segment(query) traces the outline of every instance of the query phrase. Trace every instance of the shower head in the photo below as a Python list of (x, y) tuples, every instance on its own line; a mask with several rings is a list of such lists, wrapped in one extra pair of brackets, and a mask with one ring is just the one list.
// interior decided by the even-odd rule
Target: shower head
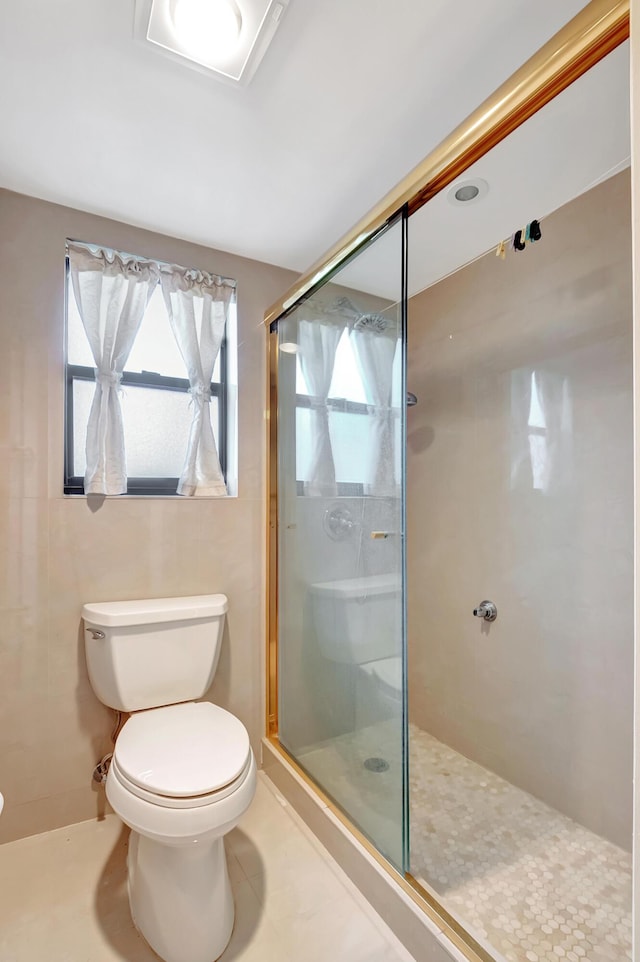
[(359, 331), (377, 333), (384, 333), (389, 329), (392, 323), (390, 319), (379, 313), (362, 314), (355, 322), (353, 327), (354, 331)]
[(415, 406), (418, 402), (417, 396), (411, 392), (407, 392), (407, 399), (406, 401), (407, 407)]

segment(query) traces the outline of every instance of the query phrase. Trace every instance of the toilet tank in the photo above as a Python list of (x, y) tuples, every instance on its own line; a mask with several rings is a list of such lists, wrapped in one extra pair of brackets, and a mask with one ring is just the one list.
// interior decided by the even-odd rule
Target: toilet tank
[(225, 616), (228, 605), (226, 596), (221, 594), (138, 600), (86, 604), (82, 609), (86, 657), (90, 681), (97, 696), (103, 703), (117, 710), (128, 712), (194, 700), (204, 695), (213, 680), (219, 657)]
[(358, 665), (399, 654), (402, 644), (401, 634), (403, 621), (401, 583), (397, 573), (386, 574), (312, 584), (309, 589), (313, 622), (319, 649), (326, 658), (340, 663)]

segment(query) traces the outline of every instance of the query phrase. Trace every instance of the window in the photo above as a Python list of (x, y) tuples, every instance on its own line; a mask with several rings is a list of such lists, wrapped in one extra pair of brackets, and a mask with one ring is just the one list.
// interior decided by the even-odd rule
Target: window
[[(118, 394), (122, 418), (126, 464), (126, 493), (136, 495), (177, 495), (194, 421), (194, 391), (187, 374), (187, 366), (171, 326), (162, 282), (160, 278), (152, 288), (141, 322), (121, 375)], [(96, 363), (79, 310), (67, 257), (67, 305), (65, 494), (85, 494), (86, 444), (90, 411), (96, 395)], [(226, 324), (203, 411), (203, 417), (210, 417), (220, 468), (225, 482), (229, 481), (229, 453), (233, 462), (233, 446), (228, 442), (229, 422), (235, 423), (229, 403), (229, 370), (235, 376), (235, 364), (229, 364), (230, 346), (235, 343), (235, 295), (227, 305)], [(203, 297), (192, 296), (197, 341), (201, 340), (203, 328)], [(161, 276), (176, 269), (169, 265), (157, 264)], [(130, 255), (116, 255), (127, 259), (129, 264), (138, 260)], [(186, 276), (192, 273), (177, 267)], [(89, 251), (106, 250), (90, 247)], [(234, 407), (235, 391), (231, 400)]]
[[(362, 377), (355, 355), (349, 331), (344, 329), (336, 351), (332, 378), (327, 404), (329, 411), (329, 432), (339, 495), (362, 494), (365, 485), (371, 484), (375, 444), (375, 426)], [(303, 373), (299, 355), (297, 355), (296, 386), (296, 473), (299, 493), (303, 494), (304, 482), (309, 481), (309, 470), (312, 458), (311, 441), (311, 397)], [(393, 447), (396, 479), (401, 476), (401, 420), (400, 416), (401, 350), (396, 349), (394, 360), (392, 405), (396, 413), (394, 420), (395, 435)]]

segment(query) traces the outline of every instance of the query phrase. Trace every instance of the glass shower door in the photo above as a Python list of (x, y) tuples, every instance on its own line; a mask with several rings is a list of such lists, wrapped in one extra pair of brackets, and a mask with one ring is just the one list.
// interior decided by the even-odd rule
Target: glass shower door
[(279, 736), (281, 744), (386, 857), (402, 870), (406, 862), (406, 772), (403, 565), (404, 382), (403, 223), (398, 220), (311, 297), (278, 322)]

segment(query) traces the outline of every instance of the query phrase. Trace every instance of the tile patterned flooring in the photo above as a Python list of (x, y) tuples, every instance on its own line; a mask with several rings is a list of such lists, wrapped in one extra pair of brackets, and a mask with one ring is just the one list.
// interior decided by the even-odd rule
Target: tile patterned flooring
[(631, 855), (411, 725), (411, 853), (413, 874), (429, 883), (445, 900), (450, 910), (469, 924), (482, 941), (490, 943), (510, 962), (620, 962), (631, 957)]
[[(221, 962), (326, 962), (413, 962), (406, 951), (298, 817), (271, 787), (269, 780), (261, 774), (255, 801), (239, 827), (227, 837), (228, 864), (236, 903), (236, 926)], [(10, 962), (158, 962), (158, 958), (133, 928), (128, 910), (125, 861), (128, 832), (112, 814), (101, 822), (88, 821), (0, 846), (0, 961)]]
[[(411, 870), (415, 877), (439, 895), (445, 905), (496, 957), (513, 962), (622, 962), (631, 958), (631, 855), (451, 749), (414, 725), (410, 725)], [(314, 748), (303, 756), (303, 763), (348, 811), (356, 812), (361, 827), (390, 850), (397, 848), (399, 742), (397, 722), (384, 722)], [(390, 763), (389, 771), (377, 773), (365, 770), (362, 763), (369, 756), (381, 756)]]

